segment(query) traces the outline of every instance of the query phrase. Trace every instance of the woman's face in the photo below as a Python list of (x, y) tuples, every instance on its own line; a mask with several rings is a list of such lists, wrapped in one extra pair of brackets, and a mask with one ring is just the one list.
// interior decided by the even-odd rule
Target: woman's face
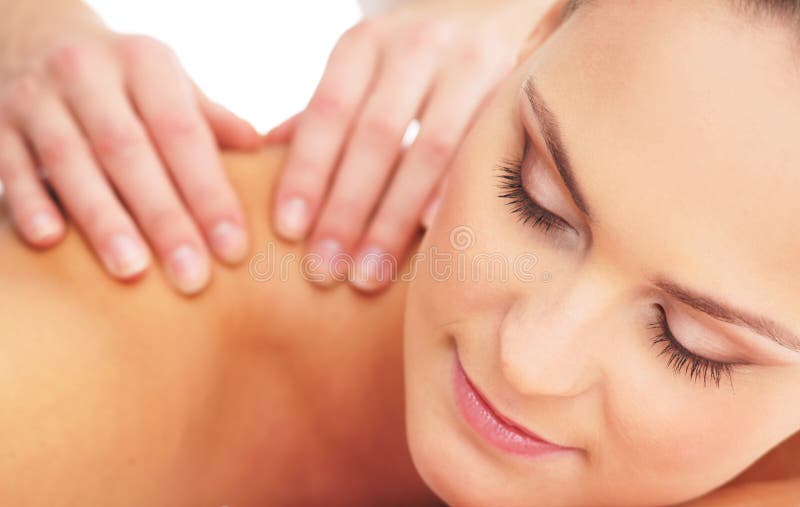
[(421, 475), (444, 500), (455, 505), (647, 505), (681, 502), (721, 485), (800, 428), (800, 199), (800, 80), (794, 34), (774, 21), (753, 19), (718, 2), (652, 0), (647, 2), (596, 1), (578, 10), (508, 81), (488, 104), (456, 160), (444, 200), (420, 251), (424, 257), (409, 296), (406, 332), (407, 415), (411, 451)]

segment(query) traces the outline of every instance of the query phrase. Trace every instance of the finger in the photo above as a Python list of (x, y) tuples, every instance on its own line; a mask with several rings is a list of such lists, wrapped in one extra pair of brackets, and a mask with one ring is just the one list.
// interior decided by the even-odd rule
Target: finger
[(208, 260), (202, 236), (184, 206), (124, 93), (123, 78), (100, 60), (92, 60), (93, 73), (86, 69), (74, 69), (78, 72), (59, 72), (64, 95), (87, 136), (95, 155), (165, 266), (170, 279), (178, 290), (187, 294), (195, 293), (207, 285), (209, 278)]
[(65, 231), (65, 226), (60, 213), (45, 189), (40, 177), (37, 173), (27, 148), (19, 135), (8, 127), (0, 127), (0, 179), (3, 183), (6, 198), (14, 224), (21, 235), (30, 245), (42, 248), (53, 246), (61, 240)]
[(283, 174), (279, 183), (275, 199), (276, 232), (286, 240), (296, 241), (306, 237), (320, 208), (349, 130), (362, 101), (370, 86), (377, 63), (378, 48), (375, 23), (365, 22), (345, 34), (332, 53), (322, 79), (307, 108), (300, 118)]
[(383, 262), (375, 269), (361, 261), (365, 255), (379, 253), (391, 259), (402, 260), (419, 229), (421, 216), (426, 204), (435, 202), (435, 190), (448, 167), (475, 113), (494, 81), (483, 72), (465, 76), (463, 69), (453, 68), (443, 73), (422, 117), (418, 136), (404, 156), (403, 160), (362, 241), (356, 259), (356, 272), (353, 282), (356, 287), (365, 291), (376, 291), (385, 287), (392, 278), (392, 269), (396, 269), (396, 264)]
[(428, 230), (430, 229), (441, 205), (443, 190), (446, 186), (446, 180), (443, 180), (437, 187), (432, 197), (425, 206), (421, 218), (421, 225), (423, 229)]
[(149, 253), (132, 220), (123, 209), (95, 162), (80, 132), (60, 99), (32, 82), (21, 84), (17, 104), (14, 111), (17, 122), (25, 133), (40, 163), (47, 169), (49, 181), (59, 196), (67, 212), (84, 234), (93, 249), (100, 257), (109, 273), (121, 279), (130, 279), (142, 274), (149, 264)]
[(314, 230), (311, 243), (313, 249), (321, 245), (329, 248), (333, 246), (342, 251), (348, 251), (356, 244), (380, 198), (398, 158), (405, 132), (419, 110), (432, 82), (437, 62), (435, 52), (431, 51), (405, 52), (401, 57), (389, 59), (358, 120), (332, 187), (320, 214), (318, 223)]
[[(238, 199), (223, 169), (213, 135), (198, 108), (192, 85), (175, 58), (166, 48), (145, 40), (131, 50), (128, 77), (131, 94), (136, 107), (190, 210), (200, 226), (213, 250), (221, 260), (231, 263), (242, 261), (248, 249), (244, 218)], [(187, 252), (187, 257), (195, 257), (200, 252)]]
[(195, 88), (202, 113), (208, 121), (220, 147), (224, 149), (251, 150), (259, 148), (262, 143), (262, 138), (250, 123), (240, 118), (226, 108), (211, 100), (196, 87)]
[(272, 144), (277, 145), (290, 143), (293, 138), (300, 120), (302, 113), (297, 113), (282, 123), (271, 130), (264, 136), (263, 141), (266, 144)]

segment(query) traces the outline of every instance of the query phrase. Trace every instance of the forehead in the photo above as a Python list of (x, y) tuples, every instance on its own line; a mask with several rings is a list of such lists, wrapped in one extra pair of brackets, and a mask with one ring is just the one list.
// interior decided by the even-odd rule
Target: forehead
[[(800, 290), (800, 206), (798, 200), (800, 181), (800, 80), (795, 52), (800, 52), (789, 29), (756, 23), (729, 11), (724, 2), (685, 0), (654, 0), (646, 2), (596, 1), (577, 11), (536, 57), (532, 67), (539, 90), (557, 118), (577, 177), (596, 216), (595, 241), (598, 248), (628, 257), (626, 265), (672, 277), (757, 310), (781, 310), (777, 317), (797, 315)], [(789, 324), (798, 324), (798, 319), (787, 318)]]

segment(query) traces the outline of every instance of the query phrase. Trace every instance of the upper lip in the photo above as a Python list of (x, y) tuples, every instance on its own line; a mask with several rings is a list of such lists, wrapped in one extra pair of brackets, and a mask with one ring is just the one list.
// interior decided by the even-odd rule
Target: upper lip
[(572, 448), (560, 445), (545, 439), (529, 429), (521, 425), (496, 408), (496, 407), (484, 393), (481, 389), (478, 388), (459, 360), (459, 365), (462, 369), (465, 378), (467, 382), (481, 400), (491, 411), (496, 418), (504, 424), (512, 428), (516, 431), (532, 439), (542, 443), (565, 449), (572, 449)]

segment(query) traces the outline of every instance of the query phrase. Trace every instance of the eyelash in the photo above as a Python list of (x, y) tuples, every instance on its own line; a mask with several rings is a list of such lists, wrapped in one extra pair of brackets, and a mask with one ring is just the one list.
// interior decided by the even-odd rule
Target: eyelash
[(562, 232), (572, 229), (568, 222), (536, 203), (525, 189), (522, 178), (522, 167), (529, 148), (529, 143), (526, 144), (523, 157), (519, 159), (504, 159), (497, 165), (500, 193), (499, 197), (507, 201), (507, 205), (511, 208), (511, 213), (518, 216), (521, 222), (526, 225), (528, 224), (541, 229), (546, 233), (553, 233), (554, 229)]
[[(718, 388), (723, 376), (727, 376), (732, 385), (733, 364), (710, 360), (694, 353), (682, 345), (674, 336), (669, 327), (665, 310), (661, 305), (655, 305), (658, 310), (658, 318), (646, 326), (659, 332), (651, 338), (653, 346), (661, 346), (662, 350), (657, 356), (667, 356), (667, 366), (679, 373), (684, 373), (693, 381), (702, 380), (705, 387), (712, 381)], [(500, 198), (506, 200), (513, 215), (517, 215), (523, 224), (530, 224), (541, 229), (546, 233), (553, 233), (554, 228), (558, 231), (565, 231), (573, 228), (566, 221), (535, 202), (523, 186), (522, 169), (529, 147), (529, 142), (526, 142), (523, 158), (517, 159), (503, 159), (498, 165)]]
[(674, 336), (669, 327), (665, 310), (661, 305), (654, 305), (658, 311), (657, 319), (646, 326), (659, 332), (652, 337), (653, 346), (663, 346), (659, 356), (667, 356), (667, 366), (671, 368), (676, 372), (687, 374), (692, 381), (702, 380), (705, 387), (711, 381), (719, 388), (722, 376), (727, 376), (732, 388), (732, 380), (733, 364), (711, 360), (693, 353), (682, 345)]

